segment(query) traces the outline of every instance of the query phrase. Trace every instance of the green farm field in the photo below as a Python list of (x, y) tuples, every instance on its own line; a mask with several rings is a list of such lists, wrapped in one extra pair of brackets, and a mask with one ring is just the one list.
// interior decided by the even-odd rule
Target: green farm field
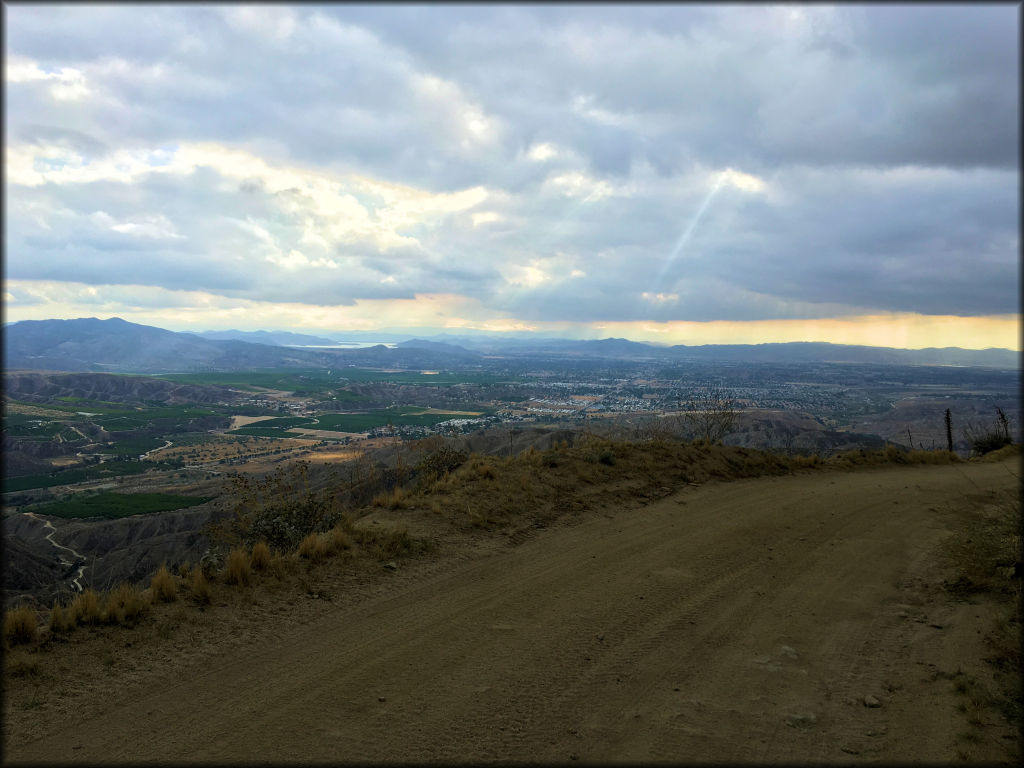
[(4, 493), (74, 484), (83, 482), (137, 474), (153, 469), (171, 470), (177, 467), (170, 464), (145, 461), (109, 461), (92, 466), (67, 469), (52, 474), (11, 477), (4, 478)]
[(122, 494), (106, 492), (93, 495), (79, 495), (69, 500), (53, 502), (34, 506), (25, 510), (35, 513), (67, 518), (113, 518), (186, 508), (207, 502), (212, 497), (200, 497), (155, 493)]

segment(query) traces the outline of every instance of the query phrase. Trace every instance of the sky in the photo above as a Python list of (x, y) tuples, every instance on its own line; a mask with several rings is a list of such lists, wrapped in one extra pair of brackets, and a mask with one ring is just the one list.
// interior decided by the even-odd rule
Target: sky
[(1020, 348), (1020, 8), (1015, 5), (459, 5), (4, 4), (4, 321), (112, 316), (174, 330), (292, 330), (343, 338), (346, 331), (537, 333), (568, 338), (618, 337), (669, 344), (823, 341), (912, 348), (953, 346)]

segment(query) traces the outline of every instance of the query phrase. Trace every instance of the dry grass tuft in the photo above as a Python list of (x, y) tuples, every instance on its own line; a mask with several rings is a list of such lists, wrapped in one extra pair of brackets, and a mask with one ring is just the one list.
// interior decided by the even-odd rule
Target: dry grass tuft
[(106, 622), (112, 624), (120, 624), (133, 621), (149, 607), (142, 592), (136, 587), (130, 584), (122, 583), (108, 594), (103, 617)]
[(384, 561), (409, 553), (413, 550), (415, 542), (404, 528), (382, 530), (356, 530), (356, 537), (360, 544), (370, 552), (379, 560)]
[(290, 569), (289, 567), (292, 562), (283, 555), (279, 554), (272, 557), (268, 565), (268, 572), (278, 579), (284, 579)]
[(190, 584), (190, 588), (193, 598), (201, 605), (209, 604), (212, 600), (212, 588), (201, 568), (192, 569), (192, 576)]
[(353, 543), (352, 539), (346, 530), (340, 525), (333, 528), (329, 534), (333, 551), (345, 551), (351, 548)]
[(38, 631), (38, 620), (35, 610), (27, 605), (21, 605), (15, 608), (6, 611), (3, 628), (4, 640), (11, 645), (32, 642), (36, 639)]
[(263, 541), (259, 541), (253, 546), (251, 558), (251, 564), (253, 568), (258, 571), (263, 571), (268, 567), (271, 561), (271, 553), (268, 545)]
[(175, 601), (177, 594), (177, 585), (175, 580), (168, 570), (165, 564), (162, 564), (158, 571), (153, 575), (150, 585), (150, 592), (153, 598), (158, 601), (168, 602)]
[(102, 620), (103, 616), (100, 605), (99, 595), (92, 589), (87, 589), (75, 597), (70, 606), (71, 619), (77, 624), (97, 624)]
[(181, 579), (185, 580), (189, 577), (192, 567), (189, 561), (186, 561), (178, 566), (178, 575)]
[(379, 507), (385, 507), (391, 509), (403, 509), (408, 507), (409, 492), (400, 486), (397, 486), (389, 492), (385, 492), (378, 494), (373, 497), (372, 504)]
[(75, 627), (75, 618), (70, 609), (62, 606), (60, 602), (55, 601), (52, 607), (48, 624), (48, 628), (51, 633), (63, 633), (69, 631)]
[(250, 567), (250, 559), (248, 553), (242, 549), (237, 548), (230, 551), (227, 560), (225, 568), (225, 579), (228, 584), (235, 584), (241, 586), (247, 586), (249, 583), (251, 570)]
[(298, 549), (299, 556), (307, 559), (313, 562), (318, 562), (326, 557), (329, 553), (329, 543), (326, 537), (320, 534), (315, 533), (311, 533), (304, 538), (300, 543)]

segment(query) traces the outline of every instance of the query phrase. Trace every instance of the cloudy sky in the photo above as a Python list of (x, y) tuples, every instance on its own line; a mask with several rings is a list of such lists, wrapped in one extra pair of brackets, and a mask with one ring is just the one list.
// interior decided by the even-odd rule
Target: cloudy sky
[(618, 337), (686, 344), (810, 340), (902, 346), (1020, 347), (1019, 242), (1019, 8), (1014, 5), (970, 6), (420, 5), (5, 5), (5, 320), (114, 316), (175, 330), (284, 329), (342, 335), (345, 330), (530, 331), (580, 338)]

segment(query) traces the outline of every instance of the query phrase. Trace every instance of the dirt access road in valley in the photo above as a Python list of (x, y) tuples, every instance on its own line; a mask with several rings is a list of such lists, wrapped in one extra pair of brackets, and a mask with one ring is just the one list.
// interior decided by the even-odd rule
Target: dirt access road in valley
[[(152, 675), (92, 706), (79, 720), (28, 714), (8, 726), (7, 762), (332, 762), (517, 761), (546, 762), (798, 762), (955, 761), (964, 725), (951, 679), (958, 669), (981, 675), (990, 606), (954, 601), (941, 589), (940, 543), (968, 510), (1019, 489), (1020, 462), (1016, 459), (985, 464), (830, 471), (687, 487), (639, 509), (584, 516), (575, 524), (550, 527), (519, 545), (429, 568), (412, 563), (389, 575), (390, 587), (352, 605), (328, 604), (323, 614), (305, 626), (275, 628), (275, 634), (214, 657)], [(984, 743), (969, 747), (971, 758), (1006, 760), (1016, 746), (1014, 728), (989, 722)]]

